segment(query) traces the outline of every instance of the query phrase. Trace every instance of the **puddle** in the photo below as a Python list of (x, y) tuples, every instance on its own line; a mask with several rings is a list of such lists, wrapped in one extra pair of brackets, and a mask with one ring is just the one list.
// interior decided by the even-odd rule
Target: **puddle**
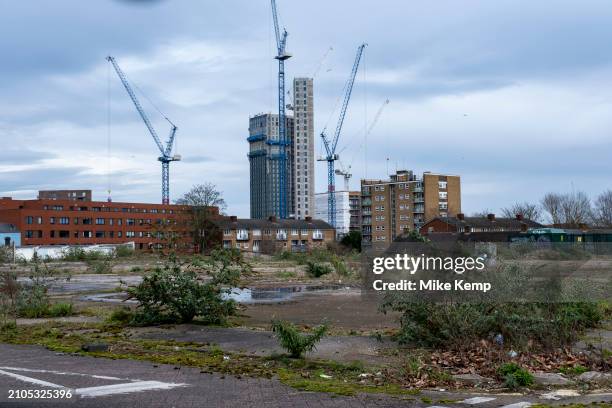
[[(241, 304), (276, 303), (291, 300), (299, 296), (307, 294), (324, 294), (332, 292), (345, 291), (351, 291), (350, 287), (338, 285), (294, 285), (292, 286), (256, 288), (236, 288), (232, 289), (231, 293), (225, 295), (224, 299), (232, 299)], [(127, 296), (126, 292), (116, 292), (114, 293), (105, 293), (91, 294), (83, 296), (80, 299), (84, 301), (103, 302), (108, 303), (137, 303), (134, 299), (126, 300)]]

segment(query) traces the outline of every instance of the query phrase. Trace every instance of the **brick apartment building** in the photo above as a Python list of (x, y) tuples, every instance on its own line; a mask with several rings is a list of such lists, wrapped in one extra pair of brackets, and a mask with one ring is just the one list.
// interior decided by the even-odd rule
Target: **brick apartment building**
[(527, 232), (528, 229), (539, 228), (545, 227), (537, 222), (524, 218), (521, 214), (517, 214), (515, 218), (498, 218), (493, 214), (489, 214), (485, 217), (465, 217), (463, 213), (459, 213), (454, 217), (436, 217), (430, 220), (420, 228), (420, 234), (425, 235), (440, 233), (490, 233), (513, 232)]
[(364, 245), (375, 244), (379, 246), (384, 246), (389, 244), (398, 236), (408, 231), (417, 230), (427, 221), (435, 217), (444, 217), (453, 216), (461, 212), (461, 196), (460, 177), (453, 175), (445, 175), (426, 172), (420, 178), (414, 175), (412, 171), (401, 170), (390, 176), (390, 180), (375, 180), (365, 179), (361, 181), (361, 226)]
[(362, 221), (361, 216), (362, 212), (361, 201), (361, 191), (350, 191), (349, 194), (349, 202), (350, 222), (349, 231), (357, 231), (361, 232), (361, 223)]
[[(165, 242), (164, 231), (171, 230), (178, 234), (185, 247), (192, 243), (188, 223), (190, 207), (186, 206), (154, 204), (110, 202), (52, 199), (17, 200), (6, 197), (0, 199), (0, 223), (12, 224), (21, 234), (21, 246), (117, 244), (135, 241), (136, 248), (144, 250), (160, 246)], [(212, 216), (219, 216), (218, 208), (214, 207), (210, 209)]]
[(53, 200), (76, 201), (92, 201), (92, 190), (42, 190), (38, 192), (38, 199), (45, 200)]
[(237, 248), (244, 252), (264, 253), (269, 254), (285, 251), (304, 252), (316, 248), (322, 248), (335, 241), (335, 230), (331, 225), (321, 220), (317, 220), (307, 217), (303, 220), (291, 219), (279, 219), (272, 217), (265, 219), (241, 219), (234, 216), (223, 218), (216, 222), (217, 225), (222, 232), (222, 243), (224, 248)]

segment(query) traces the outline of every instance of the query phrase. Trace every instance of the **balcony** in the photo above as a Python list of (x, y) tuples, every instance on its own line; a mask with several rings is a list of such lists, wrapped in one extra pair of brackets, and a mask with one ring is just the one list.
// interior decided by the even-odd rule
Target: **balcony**
[(371, 199), (364, 199), (361, 204), (363, 205), (361, 206), (371, 206), (372, 202)]
[(413, 192), (418, 193), (423, 193), (423, 191), (424, 191), (422, 186), (416, 186), (418, 187), (414, 187)]
[(324, 235), (322, 231), (316, 230), (313, 232), (312, 239), (315, 240), (322, 240), (324, 239)]
[(249, 239), (249, 232), (246, 230), (237, 230), (236, 235), (236, 240), (239, 241), (248, 241)]
[(286, 231), (278, 231), (276, 235), (276, 239), (280, 241), (286, 241), (287, 239), (287, 235)]
[(416, 206), (415, 205), (413, 213), (414, 212), (415, 213), (424, 213), (424, 207), (422, 206)]
[(416, 203), (424, 203), (424, 197), (420, 196), (415, 196), (413, 202)]

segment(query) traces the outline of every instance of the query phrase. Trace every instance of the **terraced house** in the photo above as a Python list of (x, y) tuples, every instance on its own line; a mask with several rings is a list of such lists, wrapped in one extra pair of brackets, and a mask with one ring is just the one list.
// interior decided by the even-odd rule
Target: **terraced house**
[(227, 248), (236, 248), (246, 252), (270, 254), (286, 251), (303, 252), (320, 247), (325, 247), (328, 243), (335, 242), (335, 229), (329, 224), (321, 220), (315, 220), (308, 216), (304, 220), (288, 219), (278, 219), (272, 216), (267, 219), (242, 219), (232, 216), (215, 222), (222, 232), (222, 247)]

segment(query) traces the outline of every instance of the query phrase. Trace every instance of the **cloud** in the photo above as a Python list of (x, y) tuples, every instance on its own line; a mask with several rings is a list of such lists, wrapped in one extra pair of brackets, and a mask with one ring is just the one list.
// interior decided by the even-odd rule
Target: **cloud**
[[(352, 164), (354, 190), (360, 177), (383, 177), (397, 166), (463, 175), (464, 211), (501, 207), (518, 199), (535, 201), (547, 190), (583, 189), (593, 195), (610, 186), (612, 121), (612, 94), (603, 85), (612, 76), (612, 54), (605, 52), (612, 32), (612, 10), (606, 0), (587, 0), (577, 5), (569, 2), (500, 0), (495, 2), (445, 0), (427, 3), (398, 0), (311, 1), (306, 5), (280, 0), (279, 7), (282, 23), (290, 32), (288, 48), (295, 56), (287, 62), (287, 78), (312, 73), (331, 44), (333, 48), (315, 80), (315, 136), (327, 124), (335, 128), (338, 104), (359, 43), (368, 41), (340, 143), (343, 164)], [(185, 160), (171, 164), (171, 195), (174, 200), (194, 184), (211, 181), (225, 193), (229, 213), (249, 216), (248, 118), (257, 112), (276, 111), (276, 62), (269, 3), (247, 0), (224, 2), (180, 1), (65, 1), (34, 6), (12, 1), (0, 18), (0, 50), (7, 56), (0, 67), (1, 110), (0, 141), (6, 146), (0, 166), (0, 193), (24, 197), (41, 188), (91, 187), (98, 198), (105, 199), (109, 178), (115, 200), (159, 202), (160, 198), (160, 153), (105, 57), (113, 54), (128, 76), (162, 141), (168, 136), (169, 125), (156, 108), (178, 125), (175, 152)], [(387, 97), (391, 100), (365, 145), (363, 135), (381, 104)], [(326, 168), (317, 162), (317, 191), (326, 190)], [(317, 138), (317, 155), (323, 151)]]

